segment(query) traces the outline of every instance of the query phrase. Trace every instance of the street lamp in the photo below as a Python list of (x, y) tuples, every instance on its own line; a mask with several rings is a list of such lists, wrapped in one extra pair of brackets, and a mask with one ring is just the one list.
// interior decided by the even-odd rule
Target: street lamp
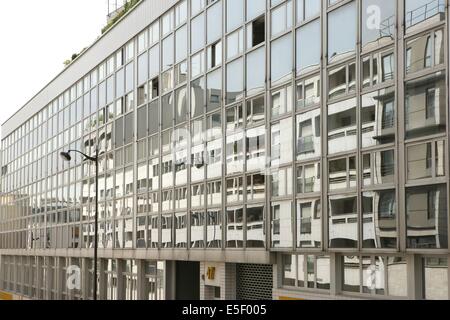
[(98, 279), (97, 271), (98, 249), (98, 191), (99, 169), (99, 161), (98, 148), (96, 151), (96, 156), (94, 157), (89, 156), (80, 151), (76, 150), (69, 150), (66, 152), (61, 152), (60, 155), (64, 161), (69, 162), (72, 160), (70, 153), (73, 152), (81, 154), (86, 162), (86, 160), (94, 162), (96, 167), (95, 183), (96, 187), (95, 208), (95, 223), (94, 246), (94, 278), (93, 295), (93, 299), (97, 301), (97, 277)]

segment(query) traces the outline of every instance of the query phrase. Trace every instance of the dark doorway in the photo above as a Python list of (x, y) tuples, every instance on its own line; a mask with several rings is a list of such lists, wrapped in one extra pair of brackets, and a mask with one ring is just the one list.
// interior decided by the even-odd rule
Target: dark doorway
[(200, 262), (186, 262), (176, 261), (176, 300), (200, 300)]

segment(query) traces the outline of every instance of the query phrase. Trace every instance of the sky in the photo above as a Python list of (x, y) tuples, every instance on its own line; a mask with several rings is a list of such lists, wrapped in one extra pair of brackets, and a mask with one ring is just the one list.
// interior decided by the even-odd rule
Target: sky
[(106, 25), (107, 5), (107, 0), (22, 0), (18, 1), (2, 1), (2, 16), (0, 20), (0, 38), (2, 45), (0, 52), (0, 124), (2, 124), (27, 102), (51, 80), (64, 69), (64, 61), (71, 58), (72, 54), (78, 52), (87, 47), (100, 36), (102, 27)]

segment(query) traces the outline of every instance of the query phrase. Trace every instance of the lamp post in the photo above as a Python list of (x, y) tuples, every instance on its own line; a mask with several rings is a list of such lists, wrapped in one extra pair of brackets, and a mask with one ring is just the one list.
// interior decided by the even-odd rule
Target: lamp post
[(93, 299), (97, 301), (97, 277), (98, 279), (97, 271), (98, 249), (98, 188), (99, 170), (98, 165), (99, 167), (99, 152), (96, 148), (96, 156), (94, 157), (89, 156), (80, 151), (76, 150), (69, 150), (66, 152), (61, 152), (60, 155), (64, 161), (69, 162), (72, 160), (70, 153), (73, 152), (81, 154), (84, 158), (85, 162), (87, 160), (95, 163), (96, 170), (95, 181), (96, 186), (95, 207), (95, 223), (94, 246), (94, 274), (93, 295)]

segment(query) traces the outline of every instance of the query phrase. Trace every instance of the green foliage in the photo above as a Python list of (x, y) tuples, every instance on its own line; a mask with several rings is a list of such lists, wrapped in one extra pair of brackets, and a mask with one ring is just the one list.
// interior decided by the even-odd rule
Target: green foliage
[(80, 54), (84, 52), (87, 48), (85, 47), (86, 48), (82, 48), (84, 49), (80, 51), (82, 52), (72, 54), (71, 59), (65, 60), (63, 63), (66, 67), (72, 63)]
[(110, 20), (106, 26), (102, 29), (102, 34), (109, 30), (112, 26), (136, 5), (140, 0), (130, 0), (125, 3), (123, 10), (118, 13), (114, 18)]

